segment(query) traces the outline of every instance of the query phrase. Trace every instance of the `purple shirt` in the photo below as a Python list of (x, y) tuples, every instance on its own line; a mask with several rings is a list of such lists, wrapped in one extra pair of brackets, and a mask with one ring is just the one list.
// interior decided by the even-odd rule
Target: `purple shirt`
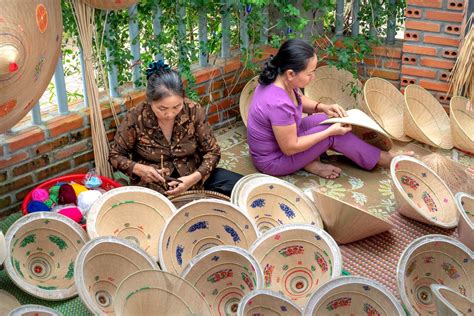
[(247, 139), (251, 155), (255, 164), (259, 165), (268, 163), (273, 160), (284, 155), (278, 144), (271, 126), (286, 126), (296, 124), (298, 131), (302, 118), (302, 110), (301, 99), (297, 90), (294, 91), (298, 102), (296, 106), (285, 90), (273, 84), (267, 85), (263, 85), (259, 84), (254, 92), (250, 106), (248, 115), (247, 132)]

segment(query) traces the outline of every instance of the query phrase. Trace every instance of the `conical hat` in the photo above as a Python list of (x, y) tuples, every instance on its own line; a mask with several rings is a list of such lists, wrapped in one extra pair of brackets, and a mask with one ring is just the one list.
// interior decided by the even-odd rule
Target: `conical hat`
[(160, 264), (164, 271), (172, 272), (179, 275), (187, 265), (191, 259), (203, 251), (212, 247), (222, 245), (232, 245), (247, 249), (257, 238), (257, 229), (255, 225), (247, 215), (237, 206), (228, 202), (215, 199), (202, 199), (188, 203), (178, 210), (167, 222), (160, 237), (159, 252)]
[(158, 244), (161, 232), (164, 226), (166, 221), (176, 210), (175, 206), (163, 195), (153, 190), (147, 188), (136, 186), (128, 186), (110, 190), (101, 196), (92, 206), (89, 212), (87, 220), (87, 230), (90, 237), (95, 238), (101, 236), (116, 236), (130, 240), (134, 242), (151, 255), (154, 260), (158, 261)]
[(81, 226), (68, 217), (52, 212), (38, 212), (29, 214), (20, 218), (10, 227), (5, 236), (8, 254), (5, 263), (6, 271), (14, 283), (24, 291), (36, 297), (48, 300), (60, 300), (69, 298), (78, 294), (74, 281), (74, 262), (79, 251), (88, 239), (86, 234)]
[(128, 240), (111, 236), (96, 238), (88, 242), (80, 251), (75, 262), (74, 274), (75, 282), (80, 297), (88, 309), (95, 315), (115, 315), (113, 304), (116, 290), (121, 281), (133, 273), (141, 270), (158, 269), (156, 262), (143, 250)]
[(420, 86), (412, 84), (405, 89), (405, 102), (404, 119), (403, 121), (405, 133), (409, 136), (419, 141), (432, 146), (447, 149), (451, 149), (453, 144), (450, 126), (449, 118), (442, 106), (433, 95)]
[(21, 306), (20, 302), (16, 299), (16, 297), (9, 293), (3, 290), (0, 290), (0, 315), (7, 315), (8, 313), (9, 312), (17, 307)]
[(280, 316), (296, 316), (301, 315), (301, 311), (299, 307), (286, 297), (277, 292), (266, 290), (255, 290), (246, 294), (239, 304), (237, 314), (237, 316), (257, 315)]
[(376, 77), (372, 77), (365, 82), (364, 87), (364, 95), (366, 107), (365, 112), (371, 117), (394, 139), (405, 142), (411, 141), (411, 138), (406, 135), (403, 128), (403, 118), (404, 104), (405, 102), (403, 94), (391, 83), (384, 79)]
[(63, 28), (61, 9), (61, 1), (53, 0), (33, 0), (29, 1), (2, 1), (0, 23), (0, 133), (4, 132), (13, 126), (27, 114), (40, 98), (47, 87), (55, 70), (60, 52)]
[(318, 227), (322, 227), (322, 221), (317, 208), (312, 201), (308, 199), (304, 192), (294, 185), (286, 181), (271, 176), (263, 175), (248, 180), (242, 187), (237, 198), (237, 203), (248, 215), (252, 219), (256, 222), (257, 227), (260, 232), (264, 232), (270, 228), (290, 223), (310, 223)]
[(474, 153), (474, 106), (470, 100), (466, 98), (460, 96), (456, 96), (451, 99), (450, 104), (450, 123), (454, 146), (462, 150), (466, 151), (470, 153)]
[(247, 83), (242, 91), (240, 95), (239, 106), (241, 117), (246, 127), (247, 125), (248, 117), (248, 113), (253, 95), (254, 92), (258, 84), (258, 77), (260, 76), (256, 76), (249, 81)]
[(399, 290), (401, 299), (408, 311), (409, 315), (420, 315), (436, 314), (436, 307), (433, 295), (430, 288), (430, 284), (443, 284), (471, 298), (474, 294), (474, 284), (473, 280), (474, 272), (474, 253), (467, 247), (456, 239), (441, 235), (425, 235), (415, 240), (409, 244), (402, 254), (397, 266), (397, 283)]
[(332, 278), (342, 275), (342, 256), (339, 248), (331, 236), (322, 229), (308, 224), (288, 224), (271, 229), (264, 234), (252, 245), (249, 250), (262, 267), (264, 275), (264, 288), (282, 293), (300, 307), (305, 305), (309, 297), (319, 286)]
[(217, 192), (206, 190), (189, 190), (180, 194), (172, 196), (168, 196), (169, 199), (175, 206), (178, 209), (187, 204), (193, 201), (205, 198), (212, 198), (221, 200), (226, 201), (230, 201), (229, 197), (223, 194)]
[[(354, 79), (352, 74), (345, 70), (329, 66), (322, 66), (317, 68), (314, 74), (314, 79), (304, 88), (304, 94), (311, 99), (327, 104), (332, 104), (337, 103), (345, 109), (361, 108), (365, 107), (362, 95), (362, 84), (358, 79)], [(355, 97), (351, 95), (352, 85), (354, 85), (360, 92)]]
[(454, 290), (446, 286), (438, 284), (432, 284), (430, 287), (433, 294), (438, 315), (451, 316), (463, 315), (467, 315), (473, 311), (474, 305), (474, 301)]
[(459, 215), (454, 197), (445, 183), (438, 175), (422, 162), (415, 158), (403, 155), (399, 155), (392, 160), (390, 168), (390, 173), (392, 180), (392, 184), (398, 211), (405, 216), (432, 225), (444, 228), (453, 228), (458, 225)]
[(0, 230), (0, 265), (2, 265), (6, 257), (7, 253), (6, 249), (5, 240), (3, 233)]
[(323, 315), (391, 315), (406, 316), (403, 308), (393, 294), (377, 282), (364, 277), (354, 276), (343, 276), (331, 280), (324, 284), (312, 295), (304, 309), (304, 315), (312, 315), (316, 316)]
[(51, 308), (40, 305), (30, 304), (26, 305), (23, 305), (11, 311), (8, 315), (9, 316), (61, 316), (63, 315), (59, 312)]
[(344, 117), (336, 117), (328, 119), (319, 124), (335, 124), (333, 123), (352, 124), (352, 132), (360, 138), (368, 143), (373, 145), (383, 150), (387, 151), (391, 149), (393, 145), (393, 143), (388, 134), (371, 118), (366, 114), (360, 110), (356, 109), (351, 109), (346, 112), (348, 116)]
[(82, 0), (90, 6), (97, 9), (108, 10), (126, 9), (127, 8), (133, 5), (139, 1), (137, 0)]
[(392, 229), (393, 225), (388, 221), (382, 218), (376, 216), (361, 208), (343, 201), (334, 198), (317, 190), (311, 190), (313, 198), (319, 210), (324, 223), (327, 230), (336, 241), (341, 244), (345, 244), (366, 238)]
[(208, 249), (192, 259), (182, 274), (182, 277), (188, 281), (198, 289), (204, 297), (211, 309), (213, 315), (235, 315), (240, 301), (247, 293), (262, 287), (263, 283), (263, 277), (261, 269), (258, 263), (252, 255), (247, 251), (239, 247), (231, 246), (219, 246)]
[(155, 270), (143, 270), (134, 273), (125, 278), (120, 284), (117, 289), (114, 303), (114, 307), (117, 316), (150, 315), (195, 315), (210, 316), (211, 312), (202, 294), (191, 284), (183, 278), (167, 272)]
[(456, 203), (460, 216), (459, 224), (458, 228), (459, 240), (469, 247), (470, 249), (474, 251), (474, 197), (466, 193), (462, 192), (458, 192), (455, 196)]

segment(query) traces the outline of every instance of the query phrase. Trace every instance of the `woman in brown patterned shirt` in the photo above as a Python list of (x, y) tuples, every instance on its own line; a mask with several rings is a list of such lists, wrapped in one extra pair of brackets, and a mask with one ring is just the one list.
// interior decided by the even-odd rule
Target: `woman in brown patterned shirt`
[(242, 177), (238, 174), (221, 168), (216, 168), (220, 158), (220, 149), (212, 130), (208, 122), (203, 108), (184, 97), (183, 84), (178, 73), (160, 61), (151, 64), (147, 71), (147, 102), (130, 109), (118, 129), (110, 152), (109, 159), (113, 167), (127, 174), (130, 178), (133, 185), (145, 186), (168, 195), (175, 195), (190, 189), (202, 189), (211, 190), (229, 195), (235, 183)]

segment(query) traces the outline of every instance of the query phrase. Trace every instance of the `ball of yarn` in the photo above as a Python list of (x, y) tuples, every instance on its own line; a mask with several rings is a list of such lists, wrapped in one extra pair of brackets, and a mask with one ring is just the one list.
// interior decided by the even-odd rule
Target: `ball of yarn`
[(68, 184), (63, 184), (59, 189), (58, 203), (61, 204), (76, 204), (77, 202), (77, 197), (74, 190), (72, 186)]
[(28, 203), (27, 208), (27, 212), (30, 213), (39, 212), (50, 211), (50, 208), (42, 202), (32, 200)]
[(83, 216), (81, 212), (78, 207), (66, 207), (62, 209), (57, 213), (66, 216), (78, 223), (81, 221)]
[(61, 186), (59, 185), (53, 185), (49, 190), (49, 198), (55, 203), (57, 203), (58, 202), (59, 190)]
[(76, 183), (73, 182), (69, 184), (73, 187), (73, 188), (75, 192), (77, 198), (79, 195), (79, 194), (85, 191), (88, 191), (88, 189), (83, 185)]
[(78, 197), (77, 204), (81, 211), (85, 216), (90, 209), (92, 205), (102, 194), (103, 193), (97, 190), (89, 190), (81, 193)]
[(49, 199), (49, 192), (42, 188), (37, 188), (33, 190), (31, 194), (32, 198), (32, 200), (36, 201), (43, 202)]
[(43, 202), (43, 203), (51, 209), (55, 204), (55, 202), (53, 200), (49, 199), (47, 199), (47, 200)]

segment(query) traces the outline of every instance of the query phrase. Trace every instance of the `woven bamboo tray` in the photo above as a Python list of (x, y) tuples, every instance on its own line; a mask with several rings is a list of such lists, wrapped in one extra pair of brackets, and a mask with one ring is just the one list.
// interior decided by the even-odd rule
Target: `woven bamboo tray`
[(252, 99), (254, 91), (258, 85), (258, 77), (260, 76), (256, 76), (247, 82), (240, 95), (239, 104), (240, 113), (245, 126), (247, 126), (248, 117), (248, 113)]
[(40, 305), (30, 304), (26, 305), (23, 305), (11, 311), (8, 315), (9, 316), (61, 316), (63, 315), (59, 312), (51, 308)]
[(474, 305), (474, 301), (454, 290), (446, 286), (437, 284), (432, 284), (430, 287), (433, 294), (434, 299), (437, 310), (437, 315), (450, 316), (467, 315), (473, 312)]
[(223, 194), (217, 192), (206, 190), (189, 190), (177, 195), (168, 197), (169, 199), (175, 206), (178, 209), (187, 204), (193, 201), (202, 199), (207, 198), (212, 198), (221, 200), (226, 201), (230, 201), (229, 197)]
[(287, 316), (296, 316), (301, 315), (301, 311), (299, 307), (290, 300), (281, 294), (280, 293), (267, 290), (255, 290), (246, 294), (238, 306), (237, 316), (259, 315), (278, 316), (276, 315)]
[(12, 310), (20, 306), (21, 306), (20, 302), (11, 294), (3, 290), (0, 290), (0, 315), (6, 315)]
[(474, 106), (469, 99), (459, 96), (454, 96), (450, 102), (450, 124), (454, 146), (464, 151), (474, 154)]
[(462, 192), (458, 192), (455, 197), (456, 202), (460, 217), (458, 229), (459, 239), (462, 242), (472, 250), (474, 251), (474, 196)]

